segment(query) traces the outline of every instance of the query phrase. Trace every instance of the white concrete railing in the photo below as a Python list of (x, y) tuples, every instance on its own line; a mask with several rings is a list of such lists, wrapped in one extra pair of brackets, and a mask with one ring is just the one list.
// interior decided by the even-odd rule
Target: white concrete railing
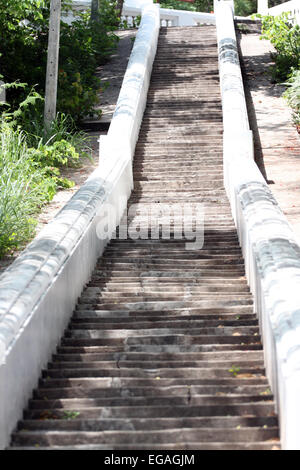
[[(19, 420), (43, 369), (54, 352), (69, 321), (78, 299), (109, 239), (99, 237), (99, 227), (103, 228), (104, 222), (115, 228), (118, 224), (125, 208), (133, 186), (132, 169), (132, 154), (140, 125), (153, 61), (155, 55), (159, 30), (159, 7), (150, 4), (142, 12), (142, 20), (134, 45), (126, 74), (126, 79), (117, 104), (117, 109), (111, 124), (112, 130), (105, 147), (110, 157), (99, 168), (95, 170), (85, 183), (53, 220), (42, 231), (19, 257), (0, 277), (0, 449), (6, 448), (9, 443), (11, 433)], [(117, 137), (120, 146), (114, 145), (113, 135), (126, 120), (126, 132), (121, 132), (120, 127)], [(107, 212), (108, 204), (116, 209), (113, 214)]]
[[(215, 19), (214, 14), (170, 9), (160, 8), (160, 18), (161, 26), (194, 26), (202, 24), (215, 24)], [(122, 13), (121, 19), (127, 23), (129, 27), (136, 27), (137, 19), (141, 14), (142, 8), (148, 4), (152, 4), (152, 0), (127, 0), (129, 1), (124, 3)], [(90, 0), (73, 0), (75, 10), (84, 10), (90, 8)], [(71, 21), (70, 15), (67, 21)]]
[(278, 16), (285, 12), (289, 13), (289, 19), (294, 22), (300, 25), (300, 4), (299, 0), (291, 0), (281, 4), (274, 7), (268, 8), (268, 0), (258, 0), (258, 13), (265, 15)]
[(268, 13), (268, 0), (257, 0), (257, 13), (261, 14), (262, 15), (267, 15)]
[(139, 133), (140, 126), (146, 105), (148, 88), (150, 82), (152, 67), (156, 52), (160, 23), (160, 14), (159, 5), (150, 4), (145, 6), (142, 11), (147, 12), (147, 22), (142, 22), (137, 35), (132, 52), (123, 80), (119, 96), (110, 126), (107, 135), (100, 137), (100, 150), (101, 154), (100, 167), (106, 166), (107, 162), (110, 164), (112, 152), (118, 159), (125, 159), (132, 162)]
[(280, 425), (281, 443), (283, 449), (300, 450), (300, 270), (300, 249), (293, 232), (253, 159), (253, 145), (249, 128), (243, 87), (234, 29), (232, 11), (221, 1), (216, 10), (216, 17), (219, 51), (220, 73), (220, 82), (222, 94), (224, 125), (224, 182), (231, 206), (244, 258), (248, 281), (255, 300), (255, 310), (258, 316), (264, 349), (266, 370), (275, 398)]
[[(160, 8), (160, 16), (161, 26), (194, 26), (202, 24), (215, 24), (215, 18), (214, 14), (188, 11)], [(122, 13), (122, 18), (125, 19), (126, 18), (130, 25), (132, 22), (132, 18), (136, 19), (136, 18), (140, 13), (140, 7), (135, 7), (124, 5)]]

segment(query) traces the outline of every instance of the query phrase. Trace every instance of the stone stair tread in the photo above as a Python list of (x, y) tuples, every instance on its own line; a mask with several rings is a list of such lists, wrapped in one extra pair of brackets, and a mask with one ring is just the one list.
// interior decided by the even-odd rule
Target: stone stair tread
[[(109, 368), (114, 369), (118, 368), (127, 369), (140, 369), (144, 370), (163, 369), (168, 368), (172, 369), (176, 368), (180, 369), (187, 368), (192, 368), (207, 369), (211, 367), (213, 369), (222, 369), (229, 370), (232, 366), (232, 360), (224, 361), (219, 361), (215, 360), (211, 361), (203, 361), (205, 360), (197, 361), (180, 360), (174, 361), (168, 360), (155, 362), (142, 360), (142, 361), (119, 360), (109, 361), (93, 360), (87, 361), (75, 361), (67, 360), (69, 361), (56, 360), (48, 364), (48, 370), (75, 368), (91, 368), (104, 369)], [(259, 360), (239, 360), (239, 368), (249, 368), (257, 370), (257, 368), (264, 370), (263, 359)]]
[[(187, 396), (187, 393), (193, 393), (193, 395), (230, 395), (239, 394), (243, 396), (252, 394), (253, 396), (261, 395), (265, 395), (271, 398), (270, 391), (265, 385), (260, 385), (242, 386), (234, 385), (206, 385), (202, 386), (194, 385), (190, 386), (182, 385), (159, 387), (150, 386), (146, 387), (126, 388), (89, 388), (88, 393), (89, 398), (104, 398), (115, 397), (124, 398), (160, 396), (164, 397), (173, 396)], [(34, 399), (55, 398), (86, 398), (87, 392), (85, 387), (75, 389), (71, 387), (56, 388), (52, 387), (48, 388), (44, 387), (34, 391)]]
[(148, 323), (138, 323), (136, 319), (134, 319), (135, 323), (131, 322), (131, 325), (129, 322), (125, 322), (122, 324), (117, 323), (117, 318), (115, 323), (105, 323), (104, 325), (102, 319), (98, 319), (98, 321), (96, 324), (95, 319), (90, 319), (88, 322), (86, 318), (82, 321), (78, 318), (76, 322), (73, 321), (69, 327), (69, 329), (96, 329), (98, 328), (110, 330), (115, 329), (129, 329), (129, 326), (132, 326), (132, 329), (140, 329), (153, 328), (153, 326), (157, 328), (172, 327), (170, 326), (182, 327), (184, 328), (189, 327), (191, 328), (199, 326), (208, 327), (208, 326), (212, 327), (231, 326), (257, 326), (257, 320), (246, 320), (241, 322), (240, 318), (233, 320), (220, 320), (213, 322), (216, 324), (212, 324), (211, 321), (199, 320), (188, 320), (184, 323), (183, 321), (174, 319), (167, 320), (163, 320), (160, 322), (156, 321), (153, 325), (153, 321), (149, 321)]
[(40, 379), (40, 388), (65, 388), (74, 387), (95, 388), (96, 386), (113, 390), (116, 388), (149, 387), (158, 387), (158, 379), (159, 381), (159, 388), (163, 387), (192, 386), (216, 386), (220, 387), (225, 386), (262, 386), (269, 390), (268, 382), (265, 376), (258, 376), (251, 374), (247, 374), (240, 378), (236, 376), (233, 383), (232, 377), (228, 378), (223, 377), (210, 379), (204, 378), (199, 379), (187, 378), (151, 378), (128, 378), (116, 377), (112, 378), (98, 377), (62, 378), (51, 378), (47, 376)]
[[(123, 431), (128, 430), (132, 431), (137, 430), (144, 430), (145, 426), (145, 422), (143, 418), (133, 418), (129, 419), (125, 418), (115, 419), (81, 419), (80, 415), (71, 419), (64, 419), (56, 420), (51, 418), (42, 420), (26, 420), (19, 423), (18, 429), (26, 431), (52, 430), (60, 430), (65, 431), (69, 430), (82, 431), (101, 431), (118, 429)], [(186, 427), (209, 428), (235, 428), (239, 426), (246, 428), (250, 428), (258, 426), (275, 427), (277, 423), (275, 418), (270, 416), (262, 417), (247, 416), (243, 417), (237, 416), (225, 416), (223, 417), (169, 418), (148, 418), (147, 423), (148, 429), (165, 429)]]
[[(86, 368), (81, 363), (81, 367), (76, 368), (50, 369), (43, 371), (43, 376), (51, 378), (65, 378), (88, 377), (111, 377), (134, 378), (144, 378), (151, 377), (159, 380), (162, 378), (187, 378), (191, 377), (196, 379), (207, 378), (205, 379), (224, 378), (232, 377), (232, 373), (227, 369), (222, 368), (218, 369), (204, 368), (194, 368), (190, 367), (171, 369), (173, 368), (140, 369), (142, 368), (118, 368), (112, 369)], [(245, 367), (240, 369), (237, 376), (264, 376), (264, 368), (254, 367)]]
[(149, 360), (203, 360), (210, 361), (222, 359), (223, 360), (244, 360), (245, 358), (258, 359), (263, 359), (263, 353), (261, 352), (252, 351), (246, 352), (235, 351), (225, 352), (178, 352), (162, 353), (154, 352), (150, 354), (148, 353), (126, 352), (122, 351), (116, 352), (102, 352), (98, 350), (89, 354), (86, 350), (84, 354), (78, 353), (68, 353), (68, 349), (66, 347), (64, 353), (62, 347), (58, 347), (56, 353), (52, 355), (59, 358), (64, 357), (73, 358), (78, 357), (79, 360), (88, 359), (90, 355), (93, 359), (97, 357), (101, 360), (116, 360), (114, 359), (131, 360), (135, 359), (142, 360), (144, 359)]
[(188, 396), (184, 396), (134, 397), (118, 397), (96, 398), (79, 398), (41, 399), (30, 399), (28, 407), (32, 410), (44, 410), (46, 401), (48, 409), (55, 409), (75, 410), (79, 412), (82, 408), (101, 407), (106, 407), (113, 408), (117, 406), (183, 406), (189, 403), (191, 406), (216, 405), (222, 405), (226, 406), (229, 402), (232, 405), (243, 403), (270, 403), (274, 404), (272, 397), (266, 396), (249, 395), (233, 394), (224, 396), (210, 395), (207, 396), (203, 395), (197, 396), (193, 396), (190, 400)]
[(83, 310), (79, 310), (73, 313), (72, 322), (99, 321), (104, 324), (109, 323), (115, 323), (120, 322), (121, 325), (129, 324), (135, 322), (142, 321), (155, 323), (162, 321), (173, 321), (178, 322), (187, 320), (188, 321), (203, 321), (207, 320), (216, 321), (232, 321), (239, 320), (241, 324), (245, 321), (255, 322), (256, 325), (258, 321), (254, 314), (248, 313), (227, 313), (223, 314), (222, 312), (218, 313), (211, 313), (208, 315), (204, 314), (192, 314), (189, 312), (182, 311), (179, 315), (175, 315), (169, 312), (165, 312), (161, 315), (147, 315), (147, 314), (140, 316), (137, 314), (128, 315), (128, 312), (118, 311), (113, 312), (109, 311)]
[(136, 343), (134, 344), (124, 345), (122, 341), (116, 341), (107, 344), (107, 342), (99, 340), (77, 340), (75, 341), (63, 339), (61, 342), (61, 348), (68, 348), (68, 351), (73, 351), (74, 353), (99, 350), (112, 351), (118, 351), (123, 350), (127, 352), (147, 352), (151, 353), (168, 352), (196, 352), (243, 351), (247, 350), (252, 351), (258, 351), (262, 349), (262, 345), (258, 342), (254, 343), (245, 342), (239, 343), (234, 342), (217, 344), (211, 343), (200, 344), (195, 342), (190, 344), (183, 343), (173, 340), (166, 344), (145, 343), (140, 344)]
[[(192, 405), (150, 406), (119, 406), (109, 407), (105, 406), (93, 407), (83, 407), (79, 410), (80, 415), (76, 414), (81, 419), (92, 419), (132, 418), (140, 418), (167, 417), (171, 418), (178, 417), (192, 417), (235, 416), (253, 416), (257, 417), (274, 416), (274, 404), (271, 400), (270, 402), (263, 402), (228, 404), (222, 404), (218, 405), (214, 404)], [(26, 409), (24, 416), (25, 419), (65, 419), (69, 412), (78, 413), (77, 409), (65, 408), (45, 408), (41, 409)]]
[[(255, 442), (241, 443), (239, 442), (226, 444), (222, 442), (212, 443), (207, 443), (199, 444), (199, 442), (194, 443), (190, 442), (188, 445), (185, 441), (174, 444), (149, 444), (111, 445), (81, 445), (59, 446), (44, 447), (39, 445), (33, 447), (29, 446), (26, 446), (26, 450), (36, 450), (41, 451), (46, 450), (61, 451), (66, 450), (70, 451), (79, 450), (125, 450), (182, 450), (254, 450), (280, 450), (280, 446), (277, 439), (271, 440), (271, 439), (267, 442)], [(8, 450), (13, 451), (24, 450), (24, 447), (15, 446), (8, 449)]]
[(84, 310), (89, 309), (92, 304), (95, 310), (117, 310), (142, 311), (157, 311), (174, 310), (192, 308), (216, 308), (221, 309), (225, 307), (235, 308), (234, 307), (240, 308), (241, 306), (253, 305), (252, 298), (236, 300), (236, 295), (235, 298), (231, 300), (226, 300), (222, 299), (218, 301), (212, 299), (198, 300), (194, 301), (190, 300), (183, 301), (169, 300), (164, 300), (154, 301), (150, 299), (147, 301), (138, 301), (135, 297), (135, 302), (117, 301), (110, 303), (105, 301), (101, 302), (99, 298), (96, 302), (93, 300), (89, 302), (87, 298), (78, 303), (78, 310), (82, 309)]
[(167, 328), (164, 326), (160, 328), (154, 328), (151, 324), (149, 328), (141, 329), (136, 328), (132, 329), (117, 328), (111, 329), (102, 327), (100, 324), (95, 324), (93, 330), (89, 324), (86, 329), (81, 323), (76, 329), (74, 328), (66, 330), (66, 337), (78, 337), (82, 335), (92, 338), (96, 335), (95, 337), (119, 337), (126, 338), (140, 336), (153, 336), (158, 335), (162, 336), (175, 335), (185, 335), (200, 336), (204, 335), (211, 336), (219, 336), (223, 335), (234, 336), (259, 336), (259, 326), (253, 326), (249, 327), (247, 326), (227, 326), (222, 324), (217, 327), (204, 326), (199, 328), (195, 328), (191, 326), (188, 328), (177, 328), (173, 327)]
[(173, 316), (183, 315), (192, 317), (195, 315), (220, 315), (220, 316), (229, 314), (232, 315), (241, 315), (239, 314), (253, 315), (253, 308), (250, 306), (224, 306), (220, 308), (213, 308), (182, 307), (179, 312), (175, 309), (159, 309), (156, 311), (150, 310), (128, 310), (115, 308), (111, 310), (91, 308), (89, 304), (86, 306), (90, 308), (79, 308), (81, 304), (78, 304), (73, 316), (77, 317), (84, 314), (92, 312), (92, 314), (96, 316), (111, 317), (115, 316), (128, 318), (133, 317), (140, 317), (145, 318), (146, 316), (159, 317), (168, 315)]
[(229, 429), (213, 428), (173, 429), (154, 431), (146, 429), (143, 431), (101, 431), (97, 432), (93, 431), (39, 431), (38, 433), (34, 431), (20, 431), (15, 437), (17, 444), (24, 442), (34, 445), (36, 441), (42, 445), (83, 444), (98, 444), (100, 440), (104, 444), (131, 444), (134, 442), (136, 444), (154, 443), (155, 444), (181, 442), (186, 440), (189, 442), (230, 442), (231, 444), (237, 441), (242, 442), (273, 439), (277, 437), (277, 428), (252, 428)]

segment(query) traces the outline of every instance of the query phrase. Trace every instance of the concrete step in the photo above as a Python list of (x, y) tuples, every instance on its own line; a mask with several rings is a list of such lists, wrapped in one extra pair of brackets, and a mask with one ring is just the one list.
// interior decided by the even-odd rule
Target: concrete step
[[(112, 346), (125, 347), (125, 350), (142, 350), (143, 346), (145, 350), (156, 351), (170, 350), (170, 345), (175, 346), (176, 353), (178, 350), (178, 346), (183, 346), (187, 350), (195, 345), (199, 345), (199, 350), (223, 350), (222, 349), (232, 350), (234, 345), (238, 349), (247, 344), (250, 349), (251, 345), (255, 348), (260, 348), (260, 336), (238, 335), (234, 336), (224, 335), (193, 335), (185, 336), (182, 334), (177, 334), (170, 334), (161, 338), (149, 335), (145, 336), (133, 336), (129, 338), (116, 337), (112, 338), (99, 338), (81, 337), (63, 338), (61, 342), (62, 346)], [(210, 346), (206, 348), (203, 345)]]
[(101, 318), (78, 318), (78, 317), (70, 323), (69, 330), (76, 330), (80, 329), (85, 330), (98, 330), (96, 329), (111, 330), (116, 329), (126, 330), (130, 329), (135, 330), (139, 330), (143, 329), (149, 331), (154, 328), (165, 328), (169, 329), (174, 327), (175, 331), (181, 328), (184, 330), (191, 329), (197, 331), (200, 327), (205, 328), (219, 328), (224, 327), (226, 328), (239, 326), (247, 327), (257, 327), (257, 321), (253, 320), (242, 320), (238, 318), (234, 320), (226, 320), (222, 319), (209, 321), (210, 320), (196, 320), (192, 319), (184, 321), (182, 320), (172, 318), (168, 320), (154, 321), (140, 321), (136, 318), (131, 322), (124, 322), (117, 317), (113, 323), (103, 322)]
[[(181, 359), (175, 360), (171, 359), (159, 360), (158, 359), (150, 361), (145, 359), (139, 360), (126, 360), (121, 357), (111, 361), (104, 361), (98, 360), (97, 355), (85, 356), (83, 361), (82, 355), (74, 357), (74, 355), (68, 360), (64, 360), (58, 355), (54, 355), (55, 360), (48, 364), (48, 369), (54, 370), (52, 369), (85, 368), (100, 368), (104, 369), (111, 368), (113, 369), (118, 368), (132, 369), (131, 368), (148, 370), (168, 367), (169, 369), (180, 368), (203, 368), (207, 369), (211, 367), (224, 368), (227, 370), (231, 369), (232, 365), (232, 360), (215, 360), (211, 361), (207, 360), (187, 360)], [(247, 360), (245, 358), (239, 360), (238, 368), (264, 368), (263, 358)]]
[[(203, 405), (193, 406), (189, 405), (175, 406), (137, 406), (93, 407), (80, 409), (80, 419), (101, 419), (102, 417), (107, 419), (134, 418), (146, 419), (154, 418), (197, 417), (238, 416), (274, 417), (274, 406), (273, 402), (268, 403), (262, 402), (253, 403), (244, 403), (228, 405)], [(69, 414), (65, 411), (72, 411), (76, 413), (77, 410), (66, 408), (49, 408), (45, 407), (43, 410), (37, 409), (27, 409), (24, 414), (24, 419), (62, 419), (66, 419)]]
[[(88, 397), (97, 399), (102, 398), (108, 399), (113, 398), (125, 398), (144, 397), (169, 398), (173, 396), (186, 398), (191, 392), (195, 396), (203, 395), (214, 396), (212, 395), (230, 397), (236, 395), (248, 397), (252, 395), (256, 397), (263, 396), (267, 396), (272, 399), (269, 390), (264, 385), (240, 386), (227, 386), (213, 385), (211, 386), (192, 386), (154, 387), (140, 387), (123, 389), (119, 388), (112, 389), (110, 388), (91, 388), (88, 390)], [(65, 388), (47, 388), (39, 389), (34, 391), (34, 399), (43, 400), (69, 398), (81, 398), (85, 399), (87, 394), (87, 390), (83, 388), (76, 389), (69, 387)]]
[(158, 444), (172, 443), (180, 440), (182, 442), (223, 442), (227, 443), (270, 440), (277, 437), (277, 428), (265, 428), (257, 428), (225, 429), (205, 428), (201, 429), (195, 428), (186, 430), (185, 428), (154, 431), (149, 430), (139, 431), (101, 431), (103, 432), (87, 431), (62, 431), (58, 432), (52, 431), (42, 432), (26, 431), (20, 432), (13, 436), (15, 440), (16, 445), (33, 445), (52, 446), (75, 445), (98, 444), (99, 441), (110, 446), (116, 444), (132, 444), (133, 442), (137, 444), (153, 443)]
[[(44, 447), (36, 444), (34, 447), (26, 446), (26, 450), (40, 450), (38, 451), (47, 450), (67, 451), (82, 450), (94, 450), (92, 451), (101, 450), (129, 450), (133, 451), (142, 450), (159, 450), (157, 451), (166, 450), (211, 450), (213, 451), (218, 450), (244, 450), (242, 451), (251, 450), (280, 450), (280, 445), (278, 437), (277, 439), (273, 439), (263, 442), (247, 442), (225, 443), (220, 442), (218, 443), (207, 443), (200, 444), (197, 442), (191, 442), (187, 444), (185, 441), (169, 444), (144, 444), (146, 443), (133, 445), (131, 444), (127, 445), (123, 443), (122, 445), (98, 445), (100, 444), (92, 445), (91, 444), (64, 446), (58, 446)], [(24, 447), (15, 446), (8, 449), (11, 451), (24, 450)]]
[[(238, 374), (228, 378), (220, 377), (211, 379), (205, 378), (198, 379), (192, 378), (182, 378), (178, 377), (174, 378), (152, 377), (141, 378), (119, 377), (109, 377), (53, 378), (48, 376), (40, 378), (39, 383), (39, 388), (56, 389), (69, 388), (67, 389), (81, 388), (86, 389), (86, 395), (87, 397), (90, 389), (101, 388), (105, 388), (112, 391), (112, 395), (115, 389), (120, 389), (125, 390), (129, 388), (151, 388), (160, 389), (166, 387), (203, 387), (212, 386), (221, 387), (243, 387), (247, 386), (252, 387), (260, 386), (269, 392), (270, 390), (268, 382), (265, 376), (261, 375), (247, 374)], [(86, 352), (96, 348), (86, 348)], [(67, 348), (72, 350), (75, 348)]]
[(220, 324), (229, 325), (257, 325), (258, 321), (255, 315), (247, 314), (239, 312), (230, 314), (221, 312), (217, 314), (203, 315), (192, 314), (189, 312), (183, 312), (178, 315), (172, 314), (169, 312), (164, 312), (160, 315), (150, 315), (145, 314), (140, 317), (138, 314), (126, 317), (122, 311), (109, 312), (98, 311), (94, 310), (79, 310), (74, 312), (70, 325), (82, 323), (98, 322), (104, 325), (104, 329), (107, 324), (112, 324), (120, 325), (121, 328), (128, 327), (132, 324), (141, 324), (156, 325), (160, 323), (167, 325), (184, 325), (197, 325), (209, 322), (210, 325), (220, 326)]
[[(74, 417), (74, 419), (66, 419), (56, 420), (52, 419), (19, 421), (18, 429), (24, 431), (74, 431), (82, 431), (87, 432), (92, 431), (97, 432), (113, 430), (130, 431), (143, 431), (145, 428), (145, 420), (137, 418), (127, 419), (83, 419)], [(274, 427), (278, 424), (276, 418), (271, 416), (262, 417), (246, 416), (232, 416), (228, 417), (205, 417), (161, 418), (148, 418), (147, 423), (147, 429), (150, 430), (193, 428), (213, 428), (217, 429), (221, 428), (226, 429), (234, 428), (238, 429), (243, 428), (263, 427), (268, 428)]]
[(92, 306), (91, 308), (80, 308), (80, 305), (78, 305), (72, 317), (74, 321), (79, 318), (100, 318), (102, 323), (106, 320), (113, 320), (115, 319), (121, 323), (124, 321), (132, 320), (137, 321), (157, 321), (163, 319), (167, 320), (169, 319), (191, 319), (226, 320), (238, 319), (242, 323), (244, 319), (253, 319), (257, 320), (255, 314), (253, 314), (253, 306), (232, 306), (219, 308), (198, 308), (194, 307), (190, 308), (184, 308), (167, 310), (144, 310), (123, 310), (116, 308), (111, 310), (101, 309), (96, 309)]
[(29, 402), (29, 410), (41, 410), (45, 409), (45, 401), (47, 401), (47, 409), (54, 409), (75, 410), (80, 412), (81, 409), (85, 409), (97, 407), (108, 407), (112, 409), (115, 407), (132, 407), (179, 406), (188, 405), (192, 407), (203, 406), (208, 405), (219, 406), (223, 405), (225, 407), (229, 402), (231, 407), (238, 404), (260, 403), (269, 402), (273, 403), (273, 396), (245, 395), (240, 394), (236, 395), (232, 394), (226, 395), (197, 395), (190, 397), (187, 393), (186, 396), (169, 396), (115, 397), (93, 398), (62, 398), (53, 400), (47, 397), (42, 399), (31, 399)]
[[(159, 245), (157, 246), (154, 244), (148, 248), (142, 245), (138, 246), (138, 245), (131, 248), (126, 244), (121, 245), (121, 242), (119, 246), (115, 246), (111, 243), (106, 249), (103, 255), (104, 258), (107, 258), (118, 255), (123, 256), (137, 257), (140, 256), (159, 256), (161, 257), (170, 256), (169, 251), (164, 247)], [(240, 249), (237, 245), (232, 247), (228, 247), (225, 255), (222, 247), (210, 248), (203, 248), (197, 251), (194, 256), (202, 257), (204, 258), (207, 256), (215, 257), (217, 255), (231, 256), (234, 255), (241, 257)], [(182, 246), (182, 244), (174, 242), (172, 246), (173, 250), (172, 251), (175, 257), (191, 256), (187, 252), (185, 246)]]

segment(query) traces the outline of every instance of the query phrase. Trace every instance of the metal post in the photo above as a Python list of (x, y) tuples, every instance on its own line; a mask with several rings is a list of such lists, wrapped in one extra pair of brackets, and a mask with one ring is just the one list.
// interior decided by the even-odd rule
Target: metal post
[(59, 50), (60, 32), (61, 4), (61, 0), (51, 0), (50, 7), (50, 18), (49, 27), (48, 48), (47, 67), (46, 76), (45, 102), (44, 113), (44, 125), (45, 131), (50, 128), (52, 122), (56, 116), (57, 91), (58, 73)]

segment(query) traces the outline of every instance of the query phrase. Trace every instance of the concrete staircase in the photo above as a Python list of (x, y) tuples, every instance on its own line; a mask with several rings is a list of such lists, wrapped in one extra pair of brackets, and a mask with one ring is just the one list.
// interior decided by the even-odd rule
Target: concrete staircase
[[(186, 250), (186, 239), (112, 240), (98, 263), (91, 279), (82, 294), (68, 329), (31, 399), (17, 430), (12, 434), (11, 449), (170, 449), (280, 449), (279, 432), (272, 394), (265, 376), (262, 347), (256, 316), (253, 312), (252, 298), (246, 282), (242, 256), (222, 181), (222, 112), (219, 92), (216, 32), (213, 26), (161, 29), (157, 54), (153, 70), (147, 105), (136, 151), (134, 165), (135, 186), (129, 204), (162, 203), (203, 203), (205, 207), (204, 247), (198, 250)], [(147, 222), (141, 215), (141, 226)]]

